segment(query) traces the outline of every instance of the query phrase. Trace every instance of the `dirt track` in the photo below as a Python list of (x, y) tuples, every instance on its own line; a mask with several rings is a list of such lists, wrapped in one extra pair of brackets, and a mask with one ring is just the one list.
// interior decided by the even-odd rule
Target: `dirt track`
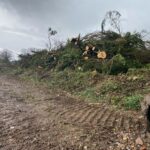
[(88, 104), (82, 101), (76, 100), (64, 92), (56, 93), (52, 90), (48, 90), (45, 86), (37, 86), (27, 82), (4, 76), (0, 76), (0, 149), (5, 150), (49, 150), (47, 149), (57, 150), (118, 150), (124, 149), (131, 150), (138, 150), (138, 145), (134, 142), (139, 135), (143, 141), (145, 146), (149, 149), (149, 144), (148, 139), (143, 137), (142, 133), (145, 127), (143, 123), (143, 119), (140, 118), (138, 114), (134, 112), (130, 112), (118, 111), (103, 104)]

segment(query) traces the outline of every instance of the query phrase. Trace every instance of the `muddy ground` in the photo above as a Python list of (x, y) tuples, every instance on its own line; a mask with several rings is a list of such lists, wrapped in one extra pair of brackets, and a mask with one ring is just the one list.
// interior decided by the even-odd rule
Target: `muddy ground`
[(6, 76), (0, 76), (0, 150), (70, 150), (139, 150), (150, 149), (149, 145), (150, 141), (149, 134), (143, 134), (145, 127), (144, 119), (139, 112), (127, 112), (113, 108), (104, 104), (89, 104), (72, 97), (72, 96), (65, 92), (57, 91), (50, 89), (43, 85), (38, 85), (12, 77)]

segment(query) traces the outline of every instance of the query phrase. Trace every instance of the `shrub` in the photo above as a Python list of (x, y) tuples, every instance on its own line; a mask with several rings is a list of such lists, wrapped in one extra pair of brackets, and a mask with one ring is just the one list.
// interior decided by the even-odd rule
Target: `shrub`
[(132, 59), (126, 59), (126, 67), (129, 68), (141, 68), (143, 66), (138, 60)]
[(133, 95), (131, 96), (125, 97), (124, 100), (124, 107), (127, 109), (139, 110), (140, 108), (140, 101), (141, 101), (143, 97), (140, 95)]
[(124, 57), (120, 54), (116, 54), (118, 55), (115, 55), (112, 59), (103, 61), (102, 66), (102, 72), (106, 74), (111, 74), (115, 75), (119, 73), (126, 73), (128, 69), (126, 65), (126, 61)]
[(120, 54), (115, 55), (112, 59), (112, 64), (110, 74), (114, 74), (123, 73), (127, 72), (126, 61), (124, 57)]
[(81, 61), (82, 53), (80, 49), (77, 49), (70, 46), (71, 47), (66, 47), (66, 49), (60, 53), (59, 60), (59, 64), (58, 69), (60, 70), (64, 70), (66, 68), (70, 68), (75, 69), (75, 67), (81, 63)]
[(102, 71), (102, 66), (101, 62), (95, 59), (90, 59), (88, 60), (87, 60), (84, 62), (82, 68), (83, 66), (83, 71), (91, 71), (95, 70), (101, 73)]

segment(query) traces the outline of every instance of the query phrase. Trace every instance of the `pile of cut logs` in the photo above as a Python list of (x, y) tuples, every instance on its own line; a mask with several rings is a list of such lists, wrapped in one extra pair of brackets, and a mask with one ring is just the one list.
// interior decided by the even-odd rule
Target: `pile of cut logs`
[[(82, 48), (80, 46), (80, 49), (82, 49), (83, 53), (84, 54), (82, 54), (85, 60), (88, 60), (90, 56), (91, 57), (94, 57), (100, 59), (106, 59), (107, 55), (105, 50), (101, 50), (97, 48), (97, 47), (90, 44), (88, 44), (84, 47), (86, 48)], [(80, 35), (76, 38), (72, 38), (71, 43), (73, 43), (74, 45), (78, 45), (81, 46), (79, 45), (81, 41), (80, 39)]]

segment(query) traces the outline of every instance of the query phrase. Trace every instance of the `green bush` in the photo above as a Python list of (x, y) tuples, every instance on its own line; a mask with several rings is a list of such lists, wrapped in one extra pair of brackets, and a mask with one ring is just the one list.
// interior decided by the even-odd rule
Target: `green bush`
[(59, 60), (59, 64), (58, 69), (60, 70), (64, 70), (66, 68), (76, 69), (74, 68), (82, 63), (81, 62), (82, 53), (80, 49), (77, 49), (70, 46), (71, 47), (68, 47), (63, 51), (60, 53)]
[(83, 67), (83, 71), (94, 71), (95, 70), (101, 73), (102, 71), (102, 66), (101, 62), (95, 59), (91, 59), (84, 61), (84, 62), (82, 66)]
[(126, 61), (124, 57), (120, 54), (116, 54), (118, 55), (115, 55), (112, 59), (103, 61), (102, 64), (102, 71), (104, 74), (108, 74), (117, 75), (119, 73), (126, 73), (128, 69), (126, 65)]
[(127, 68), (141, 68), (143, 66), (138, 60), (132, 59), (126, 59), (126, 64)]
[(138, 110), (140, 109), (140, 101), (141, 101), (143, 97), (140, 95), (134, 95), (126, 97), (124, 99), (124, 107), (129, 110), (129, 109)]
[(123, 73), (127, 72), (126, 61), (124, 57), (120, 54), (115, 55), (112, 59), (112, 64), (110, 74), (114, 74)]

